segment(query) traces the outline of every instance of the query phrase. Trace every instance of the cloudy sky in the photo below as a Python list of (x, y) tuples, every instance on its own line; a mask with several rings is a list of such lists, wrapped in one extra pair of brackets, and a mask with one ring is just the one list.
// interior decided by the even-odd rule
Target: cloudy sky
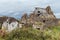
[(53, 11), (57, 18), (60, 18), (60, 0), (56, 1), (58, 0), (0, 0), (0, 16), (10, 16), (18, 18), (22, 16), (23, 13), (27, 12), (28, 14), (33, 11), (34, 7), (41, 7), (45, 8), (46, 6), (50, 5)]

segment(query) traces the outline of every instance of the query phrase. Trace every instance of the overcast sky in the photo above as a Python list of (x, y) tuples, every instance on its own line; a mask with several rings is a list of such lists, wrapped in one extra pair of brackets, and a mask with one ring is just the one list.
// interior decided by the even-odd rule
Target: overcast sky
[(4, 16), (2, 15), (7, 16), (19, 17), (20, 14), (20, 16), (25, 12), (27, 12), (28, 13), (33, 11), (34, 7), (41, 7), (45, 8), (46, 6), (50, 5), (53, 11), (56, 16), (56, 17), (60, 18), (60, 0), (56, 1), (58, 0), (0, 0), (0, 16)]

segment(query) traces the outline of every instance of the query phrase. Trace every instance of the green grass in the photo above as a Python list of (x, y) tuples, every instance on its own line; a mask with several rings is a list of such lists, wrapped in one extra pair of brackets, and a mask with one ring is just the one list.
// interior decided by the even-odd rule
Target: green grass
[(60, 40), (60, 26), (53, 26), (55, 27), (51, 27), (47, 29), (46, 29), (43, 31), (42, 31), (35, 29), (28, 27), (30, 28), (25, 28), (13, 30), (13, 31), (5, 35), (7, 36), (3, 37), (0, 37), (0, 40)]

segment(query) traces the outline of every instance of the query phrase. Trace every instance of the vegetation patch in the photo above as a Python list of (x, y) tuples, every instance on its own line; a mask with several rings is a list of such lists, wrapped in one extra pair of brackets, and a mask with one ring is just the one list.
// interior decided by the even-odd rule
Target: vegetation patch
[(42, 31), (36, 29), (30, 28), (32, 27), (27, 28), (23, 28), (14, 30), (11, 32), (5, 35), (7, 36), (3, 37), (0, 37), (0, 40), (60, 40), (60, 26), (55, 26), (55, 27), (44, 29), (46, 30)]

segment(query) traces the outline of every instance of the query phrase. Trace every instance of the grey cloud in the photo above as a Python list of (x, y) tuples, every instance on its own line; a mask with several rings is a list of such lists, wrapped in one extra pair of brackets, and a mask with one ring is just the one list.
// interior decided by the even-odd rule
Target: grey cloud
[[(59, 3), (60, 3), (60, 0), (57, 1), (57, 0), (0, 0), (0, 14), (2, 14), (3, 15), (4, 14), (4, 15), (11, 15), (12, 14), (12, 16), (16, 17), (15, 16), (18, 16), (23, 13), (26, 12), (29, 14), (29, 12), (33, 11), (34, 7), (38, 6), (37, 7), (46, 7), (46, 6), (50, 5), (55, 14), (57, 15), (58, 13), (60, 13), (59, 9), (60, 10), (60, 4)], [(19, 11), (19, 13), (17, 11)], [(15, 12), (16, 12), (16, 13)], [(13, 14), (12, 13), (13, 13)]]

